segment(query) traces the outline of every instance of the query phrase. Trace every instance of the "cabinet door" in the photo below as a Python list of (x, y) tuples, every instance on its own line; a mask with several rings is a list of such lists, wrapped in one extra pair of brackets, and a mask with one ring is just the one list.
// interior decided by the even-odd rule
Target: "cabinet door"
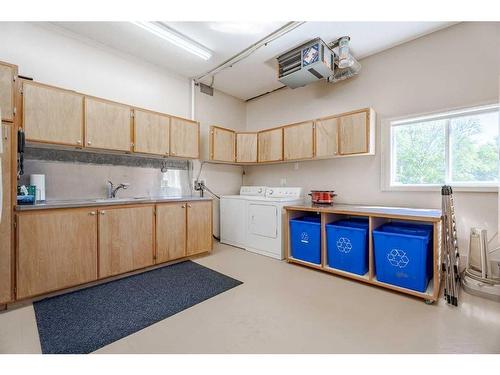
[(0, 142), (3, 142), (3, 153), (0, 158), (1, 166), (2, 180), (1, 178), (3, 196), (2, 205), (2, 213), (0, 219), (0, 304), (11, 301), (12, 297), (12, 241), (11, 198), (11, 173), (12, 169), (11, 158), (12, 125), (1, 125), (0, 121), (0, 126), (2, 126), (2, 138)]
[(338, 149), (338, 143), (337, 139), (338, 131), (338, 121), (339, 123), (337, 116), (332, 118), (328, 118), (317, 120), (315, 126), (315, 133), (316, 155), (317, 158), (321, 158), (332, 157), (337, 155)]
[(153, 238), (154, 230), (154, 217), (153, 206), (113, 208), (99, 210), (99, 277), (102, 278), (123, 273), (137, 269), (143, 268), (153, 264), (153, 250), (154, 242)]
[(81, 146), (83, 138), (83, 96), (74, 92), (55, 88), (31, 82), (23, 82), (23, 126), (27, 140), (69, 145)]
[(242, 163), (253, 163), (257, 162), (257, 133), (238, 133), (236, 136), (236, 161)]
[(236, 145), (235, 132), (231, 130), (218, 127), (212, 126), (210, 136), (211, 136), (210, 145), (210, 159), (216, 161), (231, 162), (235, 162), (235, 149)]
[(283, 128), (274, 129), (258, 132), (258, 161), (263, 162), (278, 161), (283, 160)]
[(369, 133), (368, 112), (366, 111), (356, 113), (343, 116), (341, 116), (339, 120), (339, 153), (342, 155), (365, 153), (369, 152)]
[(169, 155), (169, 137), (170, 117), (151, 112), (140, 110), (134, 110), (134, 152), (163, 155)]
[(171, 118), (170, 138), (170, 150), (172, 156), (191, 158), (199, 158), (199, 125), (197, 122), (174, 117)]
[(0, 98), (1, 120), (8, 121), (13, 121), (14, 117), (14, 80), (17, 73), (17, 68), (13, 65), (2, 63), (0, 63)]
[(131, 147), (131, 110), (128, 106), (110, 102), (94, 98), (85, 97), (85, 129), (86, 147), (113, 150), (130, 151)]
[(157, 205), (156, 210), (156, 263), (161, 263), (176, 259), (181, 258), (186, 256), (186, 203), (170, 203)]
[(196, 202), (187, 202), (187, 256), (192, 255), (212, 250), (212, 201), (200, 201)]
[(311, 120), (303, 123), (290, 125), (283, 128), (284, 146), (284, 160), (289, 160), (308, 159), (314, 157), (314, 124)]
[(92, 281), (97, 279), (97, 220), (96, 211), (91, 208), (83, 209), (63, 209), (48, 211), (29, 212), (18, 214), (17, 237), (17, 255), (18, 259), (17, 280), (17, 298), (23, 298), (61, 289)]

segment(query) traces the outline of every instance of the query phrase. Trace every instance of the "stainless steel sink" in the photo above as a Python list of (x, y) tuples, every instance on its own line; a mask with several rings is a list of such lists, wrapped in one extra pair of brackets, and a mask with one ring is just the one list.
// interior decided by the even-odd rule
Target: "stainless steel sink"
[(133, 198), (98, 198), (100, 199), (95, 199), (94, 201), (99, 203), (108, 202), (116, 202), (129, 201)]
[(133, 201), (146, 200), (150, 200), (150, 198), (145, 196), (141, 196), (137, 197), (126, 197), (118, 198), (120, 197), (112, 198), (99, 198), (94, 200), (94, 202), (99, 203), (105, 203), (120, 202)]

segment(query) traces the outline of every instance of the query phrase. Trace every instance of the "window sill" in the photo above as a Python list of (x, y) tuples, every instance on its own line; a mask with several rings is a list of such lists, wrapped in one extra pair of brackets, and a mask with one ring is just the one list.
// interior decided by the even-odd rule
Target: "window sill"
[[(390, 191), (427, 192), (441, 192), (441, 185), (427, 185), (423, 186), (419, 185), (392, 185), (390, 186), (386, 186), (382, 188), (382, 191), (390, 192)], [(497, 193), (499, 190), (499, 185), (493, 185), (455, 185), (451, 184), (453, 192), (474, 192)]]

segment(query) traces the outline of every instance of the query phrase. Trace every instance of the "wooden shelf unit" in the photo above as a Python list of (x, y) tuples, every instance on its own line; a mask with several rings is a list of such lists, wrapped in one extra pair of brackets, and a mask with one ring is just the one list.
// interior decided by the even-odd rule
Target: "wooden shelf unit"
[[(386, 207), (368, 207), (349, 205), (322, 206), (306, 205), (302, 206), (291, 206), (285, 207), (286, 219), (284, 223), (285, 254), (287, 262), (304, 266), (374, 285), (421, 298), (430, 303), (437, 301), (439, 297), (441, 277), (440, 265), (441, 261), (441, 242), (442, 218), (439, 210), (401, 209)], [(433, 275), (425, 292), (421, 292), (378, 281), (375, 274), (373, 242), (372, 232), (381, 225), (393, 220), (432, 224), (433, 228)], [(329, 267), (327, 261), (326, 224), (346, 217), (366, 217), (369, 221), (369, 241), (368, 245), (369, 259), (369, 271), (364, 275), (360, 275)], [(321, 215), (321, 264), (312, 263), (293, 258), (290, 252), (290, 241), (289, 220), (312, 214)]]

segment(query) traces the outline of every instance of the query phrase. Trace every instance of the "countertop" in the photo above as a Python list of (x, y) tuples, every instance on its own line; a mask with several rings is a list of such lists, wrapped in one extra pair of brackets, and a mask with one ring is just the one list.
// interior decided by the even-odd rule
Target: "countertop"
[(173, 196), (171, 197), (139, 197), (117, 198), (109, 198), (111, 199), (103, 198), (88, 199), (68, 200), (50, 200), (43, 202), (37, 203), (34, 205), (16, 205), (16, 211), (25, 211), (45, 209), (70, 208), (104, 206), (121, 205), (158, 203), (167, 202), (181, 202), (207, 200), (213, 200), (209, 197), (183, 196)]
[(360, 205), (341, 204), (327, 205), (306, 204), (304, 205), (300, 205), (286, 206), (285, 209), (294, 211), (298, 211), (302, 210), (307, 211), (347, 214), (357, 214), (369, 216), (408, 218), (414, 218), (426, 221), (441, 221), (442, 211), (439, 209), (424, 209), (382, 206)]

